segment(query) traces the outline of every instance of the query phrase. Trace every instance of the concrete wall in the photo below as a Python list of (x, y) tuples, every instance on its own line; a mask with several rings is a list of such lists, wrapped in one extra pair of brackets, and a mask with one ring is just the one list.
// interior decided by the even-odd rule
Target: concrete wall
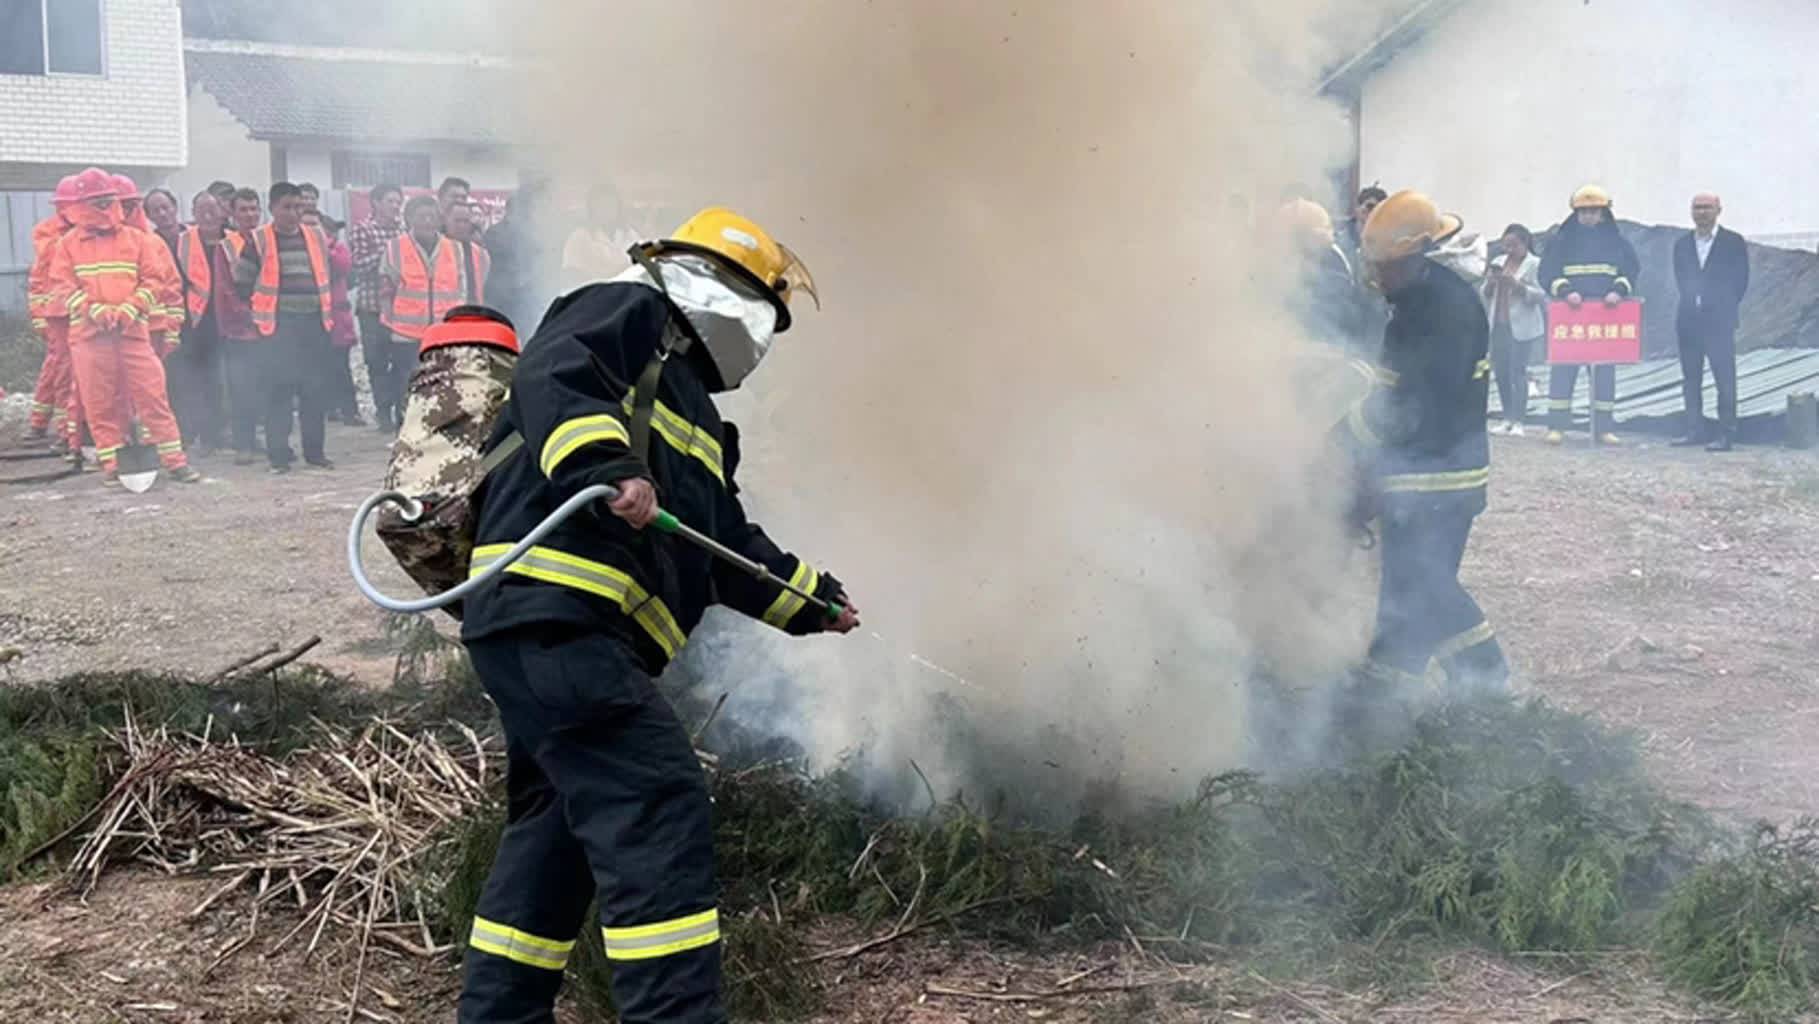
[(245, 128), (206, 90), (192, 86), (187, 99), (190, 161), (187, 166), (167, 176), (163, 184), (182, 198), (186, 219), (189, 198), (215, 180), (226, 180), (264, 190), (269, 183), (271, 157), (269, 144), (249, 138)]
[[(346, 216), (344, 195), (333, 187), (333, 151), (357, 145), (330, 141), (266, 142), (249, 138), (246, 128), (204, 89), (192, 87), (188, 99), (190, 165), (164, 176), (164, 184), (186, 199), (217, 178), (265, 191), (271, 183), (274, 146), (281, 154), (286, 177), (293, 182), (312, 181), (324, 191), (323, 209), (334, 216)], [(429, 154), (432, 185), (451, 175), (467, 178), (477, 189), (506, 189), (518, 187), (517, 161), (509, 150), (453, 145), (400, 143), (384, 147)]]
[(7, 166), (6, 185), (49, 187), (72, 166), (98, 164), (119, 168), (173, 168), (186, 163), (184, 77), (178, 0), (105, 0), (103, 75), (0, 75), (0, 165)]
[(1473, 226), (1494, 232), (1512, 220), (1539, 227), (1563, 219), (1571, 191), (1590, 180), (1611, 189), (1621, 218), (1653, 223), (1684, 224), (1691, 194), (1708, 189), (1724, 194), (1727, 224), (1753, 236), (1791, 236), (1819, 230), (1819, 191), (1808, 184), (1819, 161), (1819, 77), (1812, 73), (1811, 43), (1819, 40), (1819, 4), (1786, 0), (1728, 0), (1721, 6), (1684, 0), (1532, 0), (1504, 4), (1481, 1), (1465, 5), (1365, 83), (1362, 101), (1361, 179), (1427, 191)]

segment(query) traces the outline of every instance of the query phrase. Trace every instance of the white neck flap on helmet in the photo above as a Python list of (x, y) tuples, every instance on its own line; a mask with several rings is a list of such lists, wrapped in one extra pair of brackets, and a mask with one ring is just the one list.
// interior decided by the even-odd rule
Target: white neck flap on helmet
[[(652, 260), (663, 275), (663, 287), (672, 301), (681, 309), (697, 332), (727, 389), (737, 388), (767, 354), (775, 334), (777, 311), (773, 304), (747, 284), (722, 271), (711, 258), (685, 253), (668, 253)], [(619, 282), (629, 282), (658, 287), (642, 266), (633, 265), (612, 280)]]

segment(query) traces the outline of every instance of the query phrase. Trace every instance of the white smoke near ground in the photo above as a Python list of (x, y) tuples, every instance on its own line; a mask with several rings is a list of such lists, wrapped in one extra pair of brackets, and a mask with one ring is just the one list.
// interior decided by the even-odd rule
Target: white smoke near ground
[(820, 763), (863, 748), (883, 785), (905, 780), (914, 757), (940, 788), (987, 785), (1070, 796), (1088, 779), (1164, 796), (1247, 760), (1247, 695), (1258, 676), (1319, 681), (1358, 656), (1371, 610), (1354, 546), (1339, 525), (1344, 486), (1318, 468), (1332, 414), (1300, 386), (1311, 345), (1283, 311), (1294, 276), (1249, 223), (1248, 210), (1270, 211), (1287, 182), (1321, 182), (1343, 160), (1348, 128), (1315, 88), (1320, 69), (1370, 38), (1384, 18), (1370, 3), (1247, 0), (1219, 4), (808, 0), (763, 5), (644, 0), (604, 5), (576, 1), (529, 4), (516, 27), (520, 59), (537, 70), (524, 110), (558, 182), (617, 181), (629, 200), (688, 207), (725, 202), (765, 224), (814, 268), (827, 308), (808, 309), (726, 411), (745, 428), (744, 499), (777, 540), (844, 579), (868, 624), (854, 637), (790, 640), (716, 615), (684, 661), (705, 687), (732, 693), (726, 714), (797, 739)]

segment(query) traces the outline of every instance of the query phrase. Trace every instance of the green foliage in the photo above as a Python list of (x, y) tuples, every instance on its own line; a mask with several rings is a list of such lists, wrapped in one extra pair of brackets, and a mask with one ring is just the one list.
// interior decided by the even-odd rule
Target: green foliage
[(1724, 1002), (1756, 1021), (1784, 1020), (1812, 1005), (1815, 973), (1819, 971), (1819, 819), (1806, 819), (1785, 830), (1759, 825), (1745, 849), (1699, 867), (1675, 888), (1657, 925), (1657, 947), (1672, 978), (1700, 993)]
[[(1070, 824), (1056, 826), (1052, 808), (997, 807), (989, 813), (957, 796), (913, 816), (871, 799), (860, 762), (817, 776), (721, 721), (713, 734), (729, 738), (712, 781), (730, 1000), (743, 1019), (796, 1020), (814, 1009), (817, 982), (796, 945), (800, 925), (824, 914), (850, 916), (880, 929), (910, 923), (1028, 942), (1092, 941), (1129, 934), (1177, 945), (1177, 955), (1242, 945), (1254, 963), (1301, 970), (1355, 947), (1385, 952), (1466, 941), (1504, 950), (1580, 951), (1642, 938), (1642, 924), (1673, 887), (1653, 934), (1675, 979), (1763, 1020), (1783, 1018), (1807, 1002), (1819, 953), (1819, 824), (1759, 832), (1749, 847), (1699, 866), (1719, 833), (1698, 814), (1665, 798), (1645, 780), (1634, 745), (1582, 718), (1536, 702), (1483, 699), (1436, 706), (1394, 748), (1356, 751), (1336, 770), (1273, 783), (1239, 772), (1205, 780), (1192, 801), (1136, 807), (1105, 799)], [(417, 619), (393, 627), (402, 662), (393, 691), (375, 696), (309, 668), (216, 686), (139, 673), (76, 676), (51, 686), (0, 689), (0, 871), (16, 872), (20, 858), (79, 821), (112, 779), (99, 730), (117, 727), (129, 706), (139, 724), (227, 734), (279, 752), (317, 736), (313, 719), (345, 723), (380, 711), (427, 724), (453, 719), (489, 725), (493, 714), (464, 660), (433, 627)], [(425, 860), (416, 898), (445, 940), (462, 942), (498, 843), (504, 814), (497, 808), (461, 822)], [(576, 999), (599, 1017), (611, 1014), (610, 975), (596, 928), (585, 929), (570, 969)]]

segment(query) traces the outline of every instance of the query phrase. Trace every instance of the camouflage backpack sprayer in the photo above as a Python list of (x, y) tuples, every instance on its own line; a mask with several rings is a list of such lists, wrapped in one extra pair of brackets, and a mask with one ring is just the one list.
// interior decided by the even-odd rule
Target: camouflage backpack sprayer
[(399, 431), (384, 478), (384, 488), (412, 497), (419, 505), (416, 517), (406, 518), (407, 509), (394, 505), (380, 509), (377, 533), (407, 574), (429, 594), (441, 594), (467, 579), (478, 510), (475, 499), (485, 477), (523, 444), (515, 432), (490, 453), (482, 454), (506, 402), (518, 356), (516, 340), (510, 328), (489, 319), (452, 316), (426, 333), (419, 366), (412, 377)]

